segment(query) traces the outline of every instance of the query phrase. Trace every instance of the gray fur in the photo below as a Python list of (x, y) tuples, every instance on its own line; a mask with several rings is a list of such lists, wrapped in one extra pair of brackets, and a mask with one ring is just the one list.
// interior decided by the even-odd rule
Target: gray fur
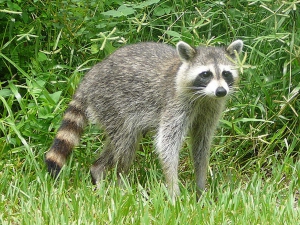
[(186, 43), (182, 41), (180, 41), (176, 46), (178, 54), (181, 59), (182, 60), (188, 62), (192, 60), (195, 56), (196, 54), (196, 50), (190, 46)]
[(226, 48), (228, 49), (226, 49), (229, 54), (229, 55), (234, 56), (235, 56), (235, 50), (238, 55), (242, 50), (243, 46), (243, 42), (241, 40), (237, 40), (233, 42)]
[[(161, 162), (167, 185), (172, 198), (179, 194), (178, 179), (178, 171), (179, 151), (186, 135), (191, 137), (192, 154), (194, 162), (197, 187), (201, 190), (205, 189), (205, 184), (209, 155), (209, 151), (213, 134), (226, 101), (226, 97), (208, 96), (203, 92), (202, 82), (210, 83), (214, 80), (222, 80), (222, 72), (218, 65), (224, 65), (235, 66), (228, 58), (234, 50), (241, 52), (242, 41), (237, 41), (227, 49), (214, 47), (193, 48), (183, 42), (178, 43), (177, 50), (165, 44), (151, 43), (143, 43), (127, 46), (118, 50), (105, 60), (92, 68), (84, 77), (73, 98), (72, 105), (77, 105), (79, 109), (84, 109), (84, 118), (97, 123), (105, 130), (107, 137), (106, 144), (99, 158), (91, 167), (91, 175), (95, 184), (105, 177), (106, 171), (116, 166), (118, 173), (127, 173), (134, 159), (136, 150), (142, 135), (151, 130), (156, 131), (155, 141), (156, 151)], [(211, 80), (199, 79), (199, 87), (193, 87), (194, 81), (189, 78), (194, 68), (212, 64), (215, 71)], [(69, 153), (64, 155), (57, 145), (53, 145), (48, 153), (51, 157), (46, 158), (50, 172), (54, 167), (56, 158), (52, 156), (57, 154), (66, 157)], [(231, 91), (235, 83), (231, 83), (229, 90)], [(64, 158), (59, 164), (58, 169), (65, 160)], [(63, 138), (68, 139), (67, 133)], [(70, 114), (67, 118), (73, 118)]]

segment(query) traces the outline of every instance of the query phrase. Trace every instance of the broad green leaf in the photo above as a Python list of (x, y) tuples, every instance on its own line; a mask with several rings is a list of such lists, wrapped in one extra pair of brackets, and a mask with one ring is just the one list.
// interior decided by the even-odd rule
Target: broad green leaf
[(104, 15), (115, 17), (118, 17), (127, 16), (135, 13), (135, 10), (131, 7), (127, 7), (126, 5), (122, 5), (117, 9), (119, 10), (111, 10), (101, 13)]
[(91, 53), (94, 54), (98, 53), (99, 52), (99, 48), (98, 44), (94, 43), (91, 45)]
[(134, 8), (144, 8), (153, 4), (159, 3), (161, 1), (159, 0), (148, 0), (146, 1), (145, 1), (135, 5)]
[(166, 31), (166, 33), (167, 34), (173, 37), (181, 38), (181, 34), (178, 34), (180, 33), (173, 31), (170, 30)]
[(57, 103), (59, 101), (62, 91), (57, 91), (57, 92), (50, 94), (49, 94), (51, 98), (52, 98), (55, 103)]
[(10, 96), (12, 93), (13, 92), (9, 89), (3, 89), (1, 90), (0, 91), (0, 96), (5, 97), (3, 98)]
[(110, 10), (102, 13), (101, 14), (108, 16), (117, 17), (121, 17), (122, 15), (122, 13), (118, 11), (114, 10)]
[(126, 5), (123, 5), (119, 7), (118, 10), (122, 15), (123, 16), (127, 16), (133, 14), (134, 14), (135, 10), (133, 8), (125, 6)]
[(46, 61), (48, 59), (45, 53), (41, 52), (38, 52), (38, 61), (41, 62)]

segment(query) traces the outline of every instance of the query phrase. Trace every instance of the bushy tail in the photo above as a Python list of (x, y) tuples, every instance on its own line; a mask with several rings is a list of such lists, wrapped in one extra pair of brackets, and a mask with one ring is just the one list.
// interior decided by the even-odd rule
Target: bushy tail
[(67, 158), (72, 151), (73, 147), (79, 144), (79, 141), (84, 129), (86, 122), (86, 118), (85, 111), (82, 106), (80, 101), (72, 100), (67, 109), (63, 118), (62, 123), (57, 133), (52, 145), (49, 150), (46, 154), (45, 159), (46, 165), (47, 163), (49, 173), (54, 177), (56, 177), (65, 163)]

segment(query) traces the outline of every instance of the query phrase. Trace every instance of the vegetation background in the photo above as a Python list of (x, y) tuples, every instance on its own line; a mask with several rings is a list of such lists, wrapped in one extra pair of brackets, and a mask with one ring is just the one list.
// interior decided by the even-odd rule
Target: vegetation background
[[(300, 144), (299, 94), (300, 86), (300, 1), (239, 0), (220, 1), (160, 0), (131, 1), (109, 0), (100, 1), (92, 0), (48, 0), (44, 1), (0, 0), (0, 183), (0, 224), (224, 224), (299, 224), (300, 219), (299, 204), (300, 174), (299, 150)], [(145, 138), (129, 177), (124, 177), (125, 187), (119, 188), (115, 183), (115, 174), (105, 181), (99, 190), (93, 191), (89, 175), (89, 166), (101, 150), (103, 143), (102, 133), (93, 126), (88, 127), (80, 145), (75, 150), (59, 179), (54, 181), (47, 175), (43, 160), (44, 154), (50, 146), (65, 109), (84, 73), (92, 66), (123, 45), (144, 41), (164, 42), (174, 46), (181, 39), (193, 45), (226, 45), (235, 39), (242, 39), (245, 44), (244, 53), (240, 60), (241, 77), (240, 86), (228, 104), (216, 135), (211, 153), (207, 191), (197, 203), (195, 196), (192, 167), (189, 157), (188, 145), (184, 146), (181, 154), (180, 173), (182, 195), (173, 206), (168, 200), (160, 168), (150, 138)]]

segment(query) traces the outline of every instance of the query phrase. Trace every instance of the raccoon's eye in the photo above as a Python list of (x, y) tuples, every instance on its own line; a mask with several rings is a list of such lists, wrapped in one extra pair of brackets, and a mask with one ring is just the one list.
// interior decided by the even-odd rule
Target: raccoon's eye
[(198, 75), (193, 83), (193, 86), (198, 87), (202, 87), (202, 88), (207, 86), (207, 85), (210, 81), (213, 76), (213, 73), (210, 71), (206, 71), (202, 72)]
[(232, 75), (232, 73), (228, 71), (223, 71), (222, 74), (223, 77), (226, 78), (230, 78)]
[(229, 86), (232, 86), (234, 82), (234, 79), (232, 73), (228, 71), (223, 71), (222, 74), (222, 76)]
[(212, 77), (213, 75), (211, 71), (207, 71), (203, 72), (199, 74), (201, 77), (206, 79)]

